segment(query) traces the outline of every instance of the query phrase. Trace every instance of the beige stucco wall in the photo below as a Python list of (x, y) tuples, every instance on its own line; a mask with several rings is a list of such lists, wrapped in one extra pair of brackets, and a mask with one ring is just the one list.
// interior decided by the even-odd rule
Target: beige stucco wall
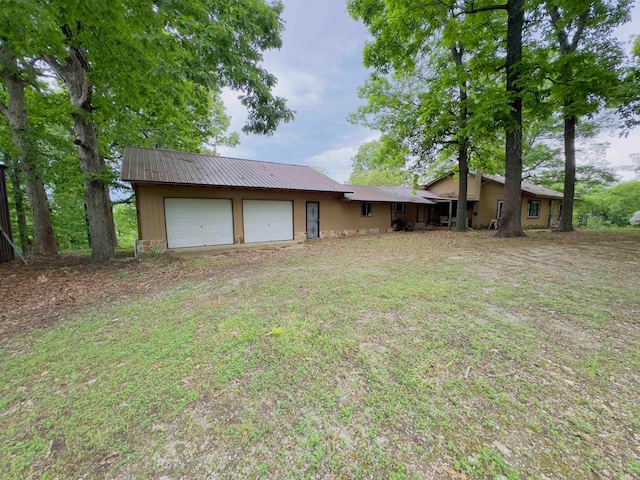
[(372, 203), (373, 216), (369, 217), (361, 217), (361, 203), (342, 200), (342, 194), (269, 190), (163, 185), (135, 185), (138, 214), (139, 239), (148, 241), (155, 240), (166, 241), (164, 198), (199, 198), (232, 199), (234, 239), (236, 243), (244, 243), (242, 204), (244, 199), (259, 200), (288, 200), (293, 202), (293, 224), (294, 237), (299, 240), (304, 240), (306, 233), (306, 201), (320, 202), (320, 224), (321, 236), (340, 236), (344, 234), (368, 233), (377, 231), (386, 232), (391, 226), (391, 203)]
[(497, 218), (498, 201), (503, 200), (504, 194), (504, 189), (503, 185), (491, 181), (487, 181), (482, 184), (479, 202), (478, 215), (474, 217), (474, 228), (487, 227), (492, 219)]
[[(532, 228), (536, 227), (545, 228), (549, 225), (549, 213), (552, 208), (553, 213), (552, 218), (552, 226), (558, 224), (558, 218), (560, 199), (553, 199), (534, 196), (523, 192), (522, 196), (521, 213), (522, 226), (525, 228)], [(478, 215), (474, 217), (474, 221), (473, 228), (487, 227), (491, 220), (497, 217), (498, 202), (504, 199), (504, 185), (491, 181), (486, 181), (482, 186), (478, 210)], [(528, 204), (530, 200), (540, 201), (540, 215), (536, 218), (530, 218), (527, 216), (528, 210)]]
[(402, 220), (406, 223), (410, 223), (417, 229), (425, 229), (430, 219), (430, 205), (407, 203), (405, 203), (405, 213), (398, 213), (393, 210), (392, 218), (396, 219), (397, 218)]
[[(457, 198), (459, 191), (459, 183), (453, 174), (449, 174), (449, 175), (428, 186), (428, 190), (437, 195), (444, 197)], [(470, 201), (478, 200), (481, 190), (480, 185), (481, 175), (469, 174), (468, 177), (467, 200)]]
[[(551, 226), (557, 225), (558, 209), (560, 201), (555, 199), (545, 198), (535, 196), (523, 193), (522, 200), (522, 208), (521, 212), (522, 224), (524, 228), (547, 228), (549, 225), (549, 215), (551, 210), (553, 210), (552, 221)], [(536, 218), (527, 218), (529, 200), (540, 201), (540, 215)]]

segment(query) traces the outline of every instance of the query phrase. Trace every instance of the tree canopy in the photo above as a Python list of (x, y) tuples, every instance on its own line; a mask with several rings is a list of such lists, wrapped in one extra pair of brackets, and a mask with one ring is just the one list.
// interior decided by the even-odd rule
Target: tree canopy
[[(280, 123), (294, 118), (284, 99), (272, 94), (277, 79), (261, 66), (264, 51), (281, 47), (282, 3), (261, 0), (218, 2), (213, 0), (156, 2), (149, 0), (87, 1), (71, 3), (61, 0), (45, 2), (6, 0), (0, 13), (0, 46), (12, 53), (23, 90), (40, 96), (60, 91), (66, 95), (66, 125), (46, 130), (61, 141), (45, 155), (63, 159), (34, 170), (41, 185), (46, 182), (54, 200), (69, 196), (61, 192), (77, 192), (82, 187), (84, 198), (73, 197), (86, 209), (93, 260), (104, 260), (114, 254), (115, 236), (109, 190), (116, 182), (115, 167), (126, 144), (194, 151), (213, 150), (216, 145), (238, 143), (237, 134), (226, 134), (229, 123), (220, 99), (221, 88), (228, 87), (239, 92), (241, 101), (248, 111), (248, 118), (243, 130), (249, 133), (271, 135)], [(34, 208), (34, 202), (30, 202), (34, 231), (42, 223), (34, 212), (44, 214), (49, 208)], [(70, 144), (76, 149), (74, 156), (63, 150)], [(68, 171), (65, 175), (43, 173), (54, 166), (53, 172)], [(24, 173), (20, 181), (28, 183), (33, 175)], [(26, 121), (39, 114), (29, 109)], [(75, 222), (84, 225), (84, 211)], [(26, 156), (21, 153), (18, 163), (25, 165)], [(12, 128), (14, 144), (17, 132), (25, 129)], [(44, 144), (34, 132), (34, 142)], [(62, 183), (66, 184), (64, 189), (56, 188)], [(2, 150), (9, 153), (6, 143)]]
[(390, 147), (380, 140), (364, 143), (359, 149), (357, 153), (352, 159), (352, 165), (353, 171), (347, 183), (352, 185), (379, 186), (403, 186), (411, 184), (412, 174), (405, 167), (405, 159), (403, 155), (394, 148)]
[[(563, 167), (565, 198), (563, 215), (570, 228), (575, 180), (575, 138), (581, 122), (606, 108), (615, 109), (625, 117), (627, 126), (632, 125), (639, 87), (637, 69), (630, 68), (620, 43), (611, 34), (615, 27), (629, 20), (630, 1), (626, 0), (590, 0), (568, 4), (551, 0), (509, 0), (504, 3), (462, 1), (426, 3), (389, 0), (350, 0), (350, 13), (366, 25), (373, 38), (363, 50), (364, 64), (374, 70), (359, 94), (368, 101), (351, 119), (380, 131), (385, 139), (401, 145), (417, 159), (416, 163), (442, 162), (448, 164), (456, 157), (461, 180), (466, 179), (467, 163), (481, 169), (498, 170), (505, 174), (505, 206), (498, 236), (523, 236), (520, 221), (520, 184), (523, 174), (536, 165), (555, 160), (561, 151), (566, 156)], [(536, 140), (544, 130), (544, 123), (564, 123), (563, 146)], [(504, 151), (498, 154), (497, 144), (504, 141)], [(458, 204), (464, 208), (467, 200), (461, 195)], [(461, 181), (460, 194), (467, 190)]]

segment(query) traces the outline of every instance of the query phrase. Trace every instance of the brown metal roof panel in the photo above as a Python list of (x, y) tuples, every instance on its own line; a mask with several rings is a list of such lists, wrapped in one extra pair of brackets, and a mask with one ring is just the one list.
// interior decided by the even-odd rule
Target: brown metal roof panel
[(174, 152), (136, 147), (125, 147), (121, 180), (136, 182), (142, 181), (150, 182), (221, 186), (338, 192), (350, 192), (351, 188), (342, 185), (306, 166), (291, 165), (195, 154), (180, 152)]
[(382, 187), (370, 186), (350, 186), (355, 191), (350, 194), (345, 194), (345, 197), (350, 200), (357, 201), (383, 202), (394, 203), (406, 203), (429, 204), (434, 204), (432, 201), (415, 194), (411, 193), (412, 189), (408, 188)]
[(411, 188), (412, 187), (376, 187), (395, 194), (403, 198), (405, 203), (433, 204), (437, 203), (429, 199), (433, 198), (437, 198), (432, 194), (423, 190)]
[[(521, 190), (534, 195), (541, 196), (556, 198), (563, 198), (564, 194), (558, 191), (550, 189), (546, 187), (522, 181), (521, 184)], [(506, 181), (505, 177), (501, 175), (489, 175), (483, 174), (483, 178), (485, 178), (504, 185)]]
[(354, 192), (350, 194), (345, 194), (345, 197), (350, 200), (357, 201), (384, 202), (400, 202), (397, 196), (389, 192), (387, 192), (377, 187), (369, 186), (351, 186)]

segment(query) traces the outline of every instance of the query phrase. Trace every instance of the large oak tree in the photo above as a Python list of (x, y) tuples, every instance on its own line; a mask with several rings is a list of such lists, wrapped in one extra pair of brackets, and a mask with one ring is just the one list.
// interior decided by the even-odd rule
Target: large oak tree
[(182, 96), (186, 84), (203, 89), (214, 96), (225, 86), (241, 92), (241, 100), (250, 113), (244, 131), (262, 134), (273, 133), (278, 124), (293, 117), (284, 100), (271, 94), (277, 79), (260, 66), (263, 50), (281, 47), (282, 6), (279, 2), (269, 3), (262, 0), (220, 2), (211, 0), (189, 1), (179, 0), (156, 2), (148, 0), (126, 0), (106, 2), (94, 0), (72, 3), (60, 0), (43, 3), (9, 0), (3, 8), (2, 18), (10, 25), (7, 35), (18, 56), (43, 59), (52, 69), (69, 95), (77, 148), (84, 180), (85, 200), (89, 222), (93, 261), (105, 260), (113, 255), (115, 239), (108, 187), (113, 176), (104, 159), (108, 154), (100, 144), (99, 135), (102, 125), (117, 119), (117, 112), (126, 110), (150, 119), (145, 103), (157, 107), (163, 101), (185, 108), (190, 108)]
[(26, 220), (21, 192), (21, 184), (24, 183), (25, 189), (33, 220), (34, 245), (33, 253), (37, 255), (50, 256), (58, 252), (50, 215), (50, 208), (36, 151), (34, 133), (31, 128), (27, 110), (26, 91), (37, 83), (37, 71), (32, 62), (27, 62), (19, 58), (6, 38), (0, 37), (0, 112), (5, 118), (9, 127), (13, 148), (4, 147), (9, 169), (9, 180), (13, 186), (15, 206), (18, 211), (18, 219), (20, 243), (26, 254), (29, 250), (26, 228)]
[[(351, 14), (365, 23), (375, 39), (365, 47), (365, 65), (376, 68), (382, 72), (405, 70), (407, 65), (418, 64), (420, 60), (431, 57), (433, 64), (433, 54), (448, 50), (455, 74), (449, 76), (453, 82), (445, 82), (443, 92), (447, 97), (455, 100), (455, 128), (451, 131), (437, 131), (438, 127), (432, 121), (423, 125), (425, 129), (433, 128), (441, 142), (449, 142), (455, 145), (462, 172), (458, 215), (466, 216), (466, 191), (464, 187), (470, 143), (469, 118), (469, 96), (470, 80), (496, 82), (483, 76), (487, 71), (504, 68), (506, 73), (502, 98), (492, 97), (486, 111), (493, 111), (493, 118), (487, 122), (485, 117), (477, 111), (473, 114), (491, 125), (502, 125), (505, 137), (505, 168), (506, 178), (503, 216), (498, 236), (523, 236), (520, 217), (522, 158), (522, 101), (523, 93), (522, 56), (524, 13), (524, 0), (508, 0), (504, 3), (478, 2), (438, 2), (428, 3), (406, 0), (351, 0), (349, 4)], [(431, 68), (429, 88), (446, 77), (448, 69)], [(429, 103), (442, 103), (443, 97), (433, 90), (426, 89), (424, 96)], [(496, 65), (493, 52), (503, 53), (502, 66)], [(452, 108), (443, 108), (445, 116), (450, 115)], [(474, 56), (474, 47), (483, 52)], [(412, 122), (416, 119), (408, 117), (405, 121)], [(466, 60), (465, 53), (470, 53)]]
[(609, 104), (629, 101), (629, 92), (624, 92), (624, 54), (621, 44), (613, 35), (614, 28), (630, 19), (631, 2), (627, 0), (596, 0), (565, 2), (554, 0), (545, 0), (543, 5), (545, 18), (541, 23), (542, 34), (547, 40), (539, 54), (538, 63), (548, 82), (551, 100), (561, 113), (564, 126), (564, 193), (562, 213), (558, 231), (569, 232), (573, 230), (573, 217), (576, 175), (576, 128), (581, 118), (592, 115)]

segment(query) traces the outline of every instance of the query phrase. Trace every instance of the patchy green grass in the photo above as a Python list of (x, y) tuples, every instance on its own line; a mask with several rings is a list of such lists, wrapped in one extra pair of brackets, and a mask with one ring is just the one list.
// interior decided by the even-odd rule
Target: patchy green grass
[(202, 280), (183, 280), (125, 304), (95, 305), (49, 328), (23, 332), (0, 349), (0, 478), (61, 478), (106, 476), (112, 478), (194, 478), (223, 476), (237, 478), (637, 478), (640, 467), (640, 234), (582, 233), (566, 235), (533, 232), (527, 239), (497, 240), (486, 234), (415, 233), (306, 243), (304, 249), (267, 253), (249, 265), (241, 265), (240, 256), (189, 259), (184, 268), (203, 270)]

